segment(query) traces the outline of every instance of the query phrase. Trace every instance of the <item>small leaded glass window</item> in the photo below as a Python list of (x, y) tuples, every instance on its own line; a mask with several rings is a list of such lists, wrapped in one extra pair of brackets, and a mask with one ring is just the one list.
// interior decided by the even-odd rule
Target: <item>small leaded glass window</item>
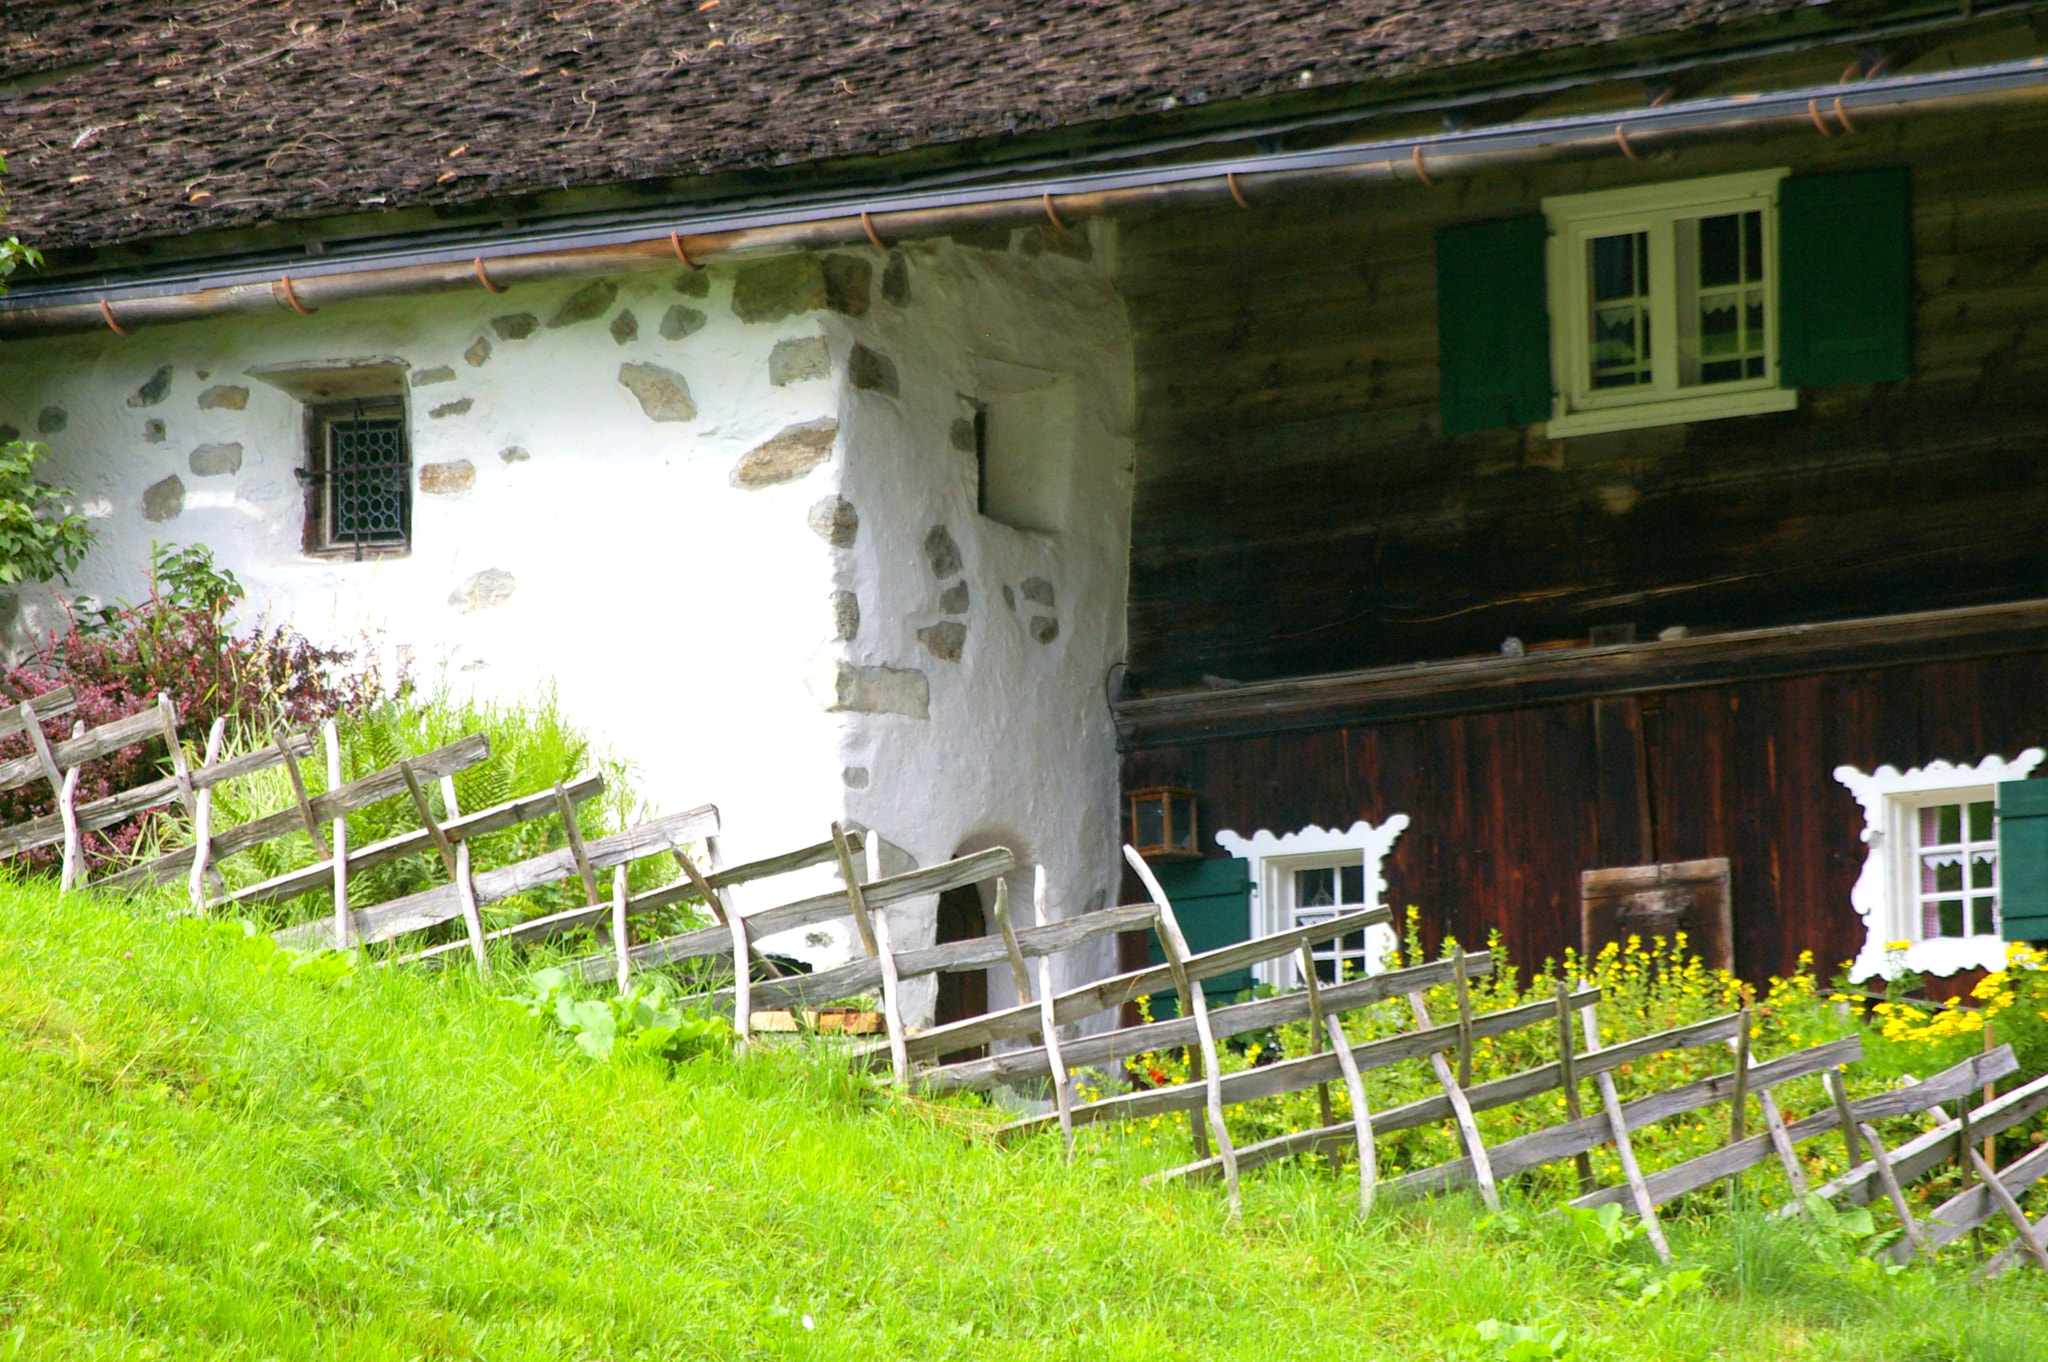
[(411, 468), (403, 403), (395, 399), (365, 400), (314, 408), (312, 415), (313, 467), (308, 471), (313, 503), (309, 506), (309, 548), (334, 552), (388, 552), (409, 547)]
[[(1352, 862), (1298, 868), (1291, 871), (1291, 916), (1294, 927), (1312, 926), (1342, 913), (1359, 911), (1369, 906), (1366, 898), (1362, 857), (1353, 852)], [(1361, 931), (1318, 944), (1311, 950), (1319, 980), (1332, 983), (1362, 976), (1369, 972), (1365, 932)], [(1291, 968), (1299, 969), (1298, 959)]]
[(1924, 804), (1915, 811), (1914, 885), (1921, 939), (1997, 935), (1997, 839), (1993, 800), (1984, 798)]

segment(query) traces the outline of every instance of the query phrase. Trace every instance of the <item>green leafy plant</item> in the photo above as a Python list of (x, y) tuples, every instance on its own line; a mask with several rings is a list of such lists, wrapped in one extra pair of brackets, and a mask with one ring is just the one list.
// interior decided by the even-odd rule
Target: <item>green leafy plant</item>
[(726, 1049), (734, 1038), (730, 1023), (675, 1004), (670, 983), (659, 975), (614, 997), (578, 997), (568, 973), (552, 966), (537, 972), (527, 980), (527, 991), (513, 999), (535, 1016), (552, 1018), (586, 1056), (601, 1063), (622, 1055), (680, 1062), (700, 1054)]
[[(67, 577), (84, 558), (93, 538), (87, 519), (68, 510), (76, 495), (72, 491), (42, 482), (35, 475), (38, 462), (49, 453), (47, 447), (37, 442), (15, 441), (0, 445), (0, 585), (27, 581), (44, 582)], [(5, 243), (0, 243), (0, 260), (4, 260)]]
[(1468, 1355), (1488, 1359), (1492, 1362), (1549, 1362), (1570, 1357), (1573, 1346), (1568, 1329), (1548, 1319), (1527, 1325), (1517, 1325), (1490, 1318), (1467, 1327)]

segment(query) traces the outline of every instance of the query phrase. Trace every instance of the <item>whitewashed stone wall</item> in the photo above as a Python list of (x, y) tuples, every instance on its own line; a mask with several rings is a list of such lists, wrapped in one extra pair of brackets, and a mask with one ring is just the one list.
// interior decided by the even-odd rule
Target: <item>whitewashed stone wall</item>
[[(1097, 907), (1115, 894), (1116, 765), (1102, 679), (1122, 651), (1130, 476), (1131, 365), (1122, 308), (1109, 283), (1108, 240), (1032, 230), (664, 275), (330, 307), (309, 318), (239, 319), (0, 346), (0, 423), (51, 445), (50, 480), (77, 488), (99, 539), (73, 590), (108, 598), (141, 595), (151, 542), (207, 544), (250, 590), (249, 612), (409, 658), (419, 679), (494, 698), (555, 686), (567, 712), (640, 768), (642, 789), (663, 810), (717, 802), (730, 858), (749, 858), (818, 837), (835, 817), (872, 827), (923, 864), (1001, 841), (1050, 871), (1056, 916)], [(416, 487), (410, 556), (355, 563), (302, 554), (303, 408), (250, 370), (376, 356), (404, 360)], [(1067, 405), (1043, 452), (1059, 476), (1057, 531), (1019, 530), (978, 515), (970, 405), (1021, 374), (1052, 374)], [(49, 595), (25, 590), (13, 625), (16, 641), (63, 620)], [(776, 943), (822, 961), (847, 949), (842, 932)], [(930, 940), (931, 903), (900, 913), (899, 937)], [(1108, 946), (1067, 971), (1102, 969)], [(1012, 891), (1028, 905), (1028, 870)]]

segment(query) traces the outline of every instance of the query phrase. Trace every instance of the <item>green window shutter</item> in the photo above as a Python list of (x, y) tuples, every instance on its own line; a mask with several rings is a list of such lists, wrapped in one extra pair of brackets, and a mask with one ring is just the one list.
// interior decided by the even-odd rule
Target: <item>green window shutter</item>
[(1853, 173), (1788, 177), (1779, 187), (1780, 384), (1789, 388), (1904, 380), (1909, 374), (1912, 270), (1908, 172), (1898, 168)]
[[(1248, 862), (1235, 858), (1162, 862), (1152, 867), (1171, 904), (1191, 951), (1201, 953), (1247, 940), (1250, 936), (1250, 882)], [(1204, 995), (1213, 1001), (1254, 988), (1252, 971), (1244, 969), (1203, 981)], [(1151, 996), (1152, 1017), (1160, 1019), (1177, 1015), (1177, 995), (1171, 990)], [(1156, 933), (1148, 937), (1150, 963), (1157, 965), (1165, 961)]]
[(1997, 788), (2000, 900), (2003, 939), (2010, 941), (2048, 941), (2048, 780), (2025, 780), (2000, 783)]
[(1550, 347), (1545, 271), (1547, 226), (1541, 215), (1460, 225), (1438, 231), (1436, 241), (1441, 419), (1444, 434), (1453, 435), (1549, 420), (1552, 414)]

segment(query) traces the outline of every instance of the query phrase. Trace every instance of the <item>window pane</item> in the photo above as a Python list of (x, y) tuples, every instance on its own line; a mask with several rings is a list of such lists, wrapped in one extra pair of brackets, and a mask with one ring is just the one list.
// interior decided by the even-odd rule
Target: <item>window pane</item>
[(1956, 845), (1961, 842), (1961, 805), (1929, 805), (1920, 811), (1919, 827), (1921, 847)]
[(1970, 841), (1983, 842), (1992, 840), (1994, 833), (1994, 803), (1990, 801), (1976, 801), (1968, 805), (1969, 829)]
[(1997, 935), (1997, 926), (1995, 920), (1995, 899), (1988, 897), (1979, 897), (1972, 900), (1972, 923), (1971, 930), (1973, 935)]
[(1333, 906), (1337, 901), (1335, 897), (1335, 871), (1329, 868), (1317, 868), (1295, 871), (1295, 903), (1298, 908)]
[(1699, 220), (1700, 284), (1706, 288), (1720, 287), (1743, 282), (1743, 254), (1740, 247), (1738, 215), (1730, 214)]
[(336, 420), (328, 425), (330, 539), (337, 544), (401, 542), (405, 537), (405, 503), (411, 470), (403, 446), (403, 422), (399, 420)]
[(1635, 298), (1647, 292), (1647, 232), (1594, 238), (1590, 243), (1591, 265), (1595, 302)]
[(1941, 900), (1935, 904), (1939, 930), (1934, 934), (1944, 937), (1960, 937), (1965, 935), (1963, 924), (1963, 905), (1961, 900)]
[(1969, 868), (1970, 887), (1988, 889), (1995, 886), (1995, 855), (1981, 851), (1972, 855)]
[(1349, 905), (1363, 904), (1364, 900), (1363, 864), (1343, 867), (1341, 871), (1342, 893), (1342, 903)]
[(1680, 382), (1688, 386), (1762, 378), (1765, 373), (1766, 328), (1760, 210), (1681, 221), (1676, 226), (1679, 282)]
[(1636, 386), (1651, 382), (1647, 259), (1649, 234), (1640, 232), (1591, 239), (1588, 243), (1588, 271), (1593, 293), (1590, 323), (1592, 361), (1591, 386), (1597, 389)]
[(1762, 213), (1758, 211), (1744, 214), (1744, 258), (1745, 262), (1744, 277), (1749, 280), (1759, 280), (1763, 278), (1763, 240)]
[(1922, 892), (1956, 892), (1963, 888), (1963, 867), (1959, 858), (1952, 856), (1932, 856), (1923, 858), (1922, 875)]
[(1148, 797), (1135, 802), (1135, 840), (1140, 847), (1157, 847), (1165, 844), (1164, 797)]

